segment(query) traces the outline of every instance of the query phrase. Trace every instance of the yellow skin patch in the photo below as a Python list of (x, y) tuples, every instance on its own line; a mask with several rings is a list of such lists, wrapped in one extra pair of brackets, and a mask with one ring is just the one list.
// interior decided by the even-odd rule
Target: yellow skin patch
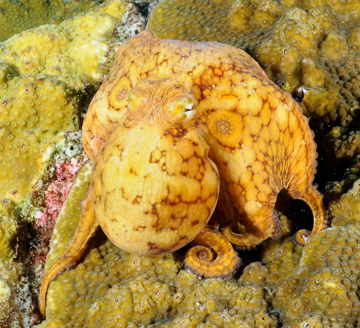
[[(86, 209), (67, 252), (47, 272), (42, 283), (40, 304), (41, 312), (45, 315), (45, 296), (49, 283), (62, 271), (76, 262), (95, 228), (100, 225), (112, 242), (125, 250), (141, 255), (156, 255), (171, 252), (191, 242), (204, 245), (213, 249), (207, 253), (197, 248), (186, 253), (185, 264), (189, 269), (203, 277), (223, 277), (234, 271), (240, 262), (231, 244), (244, 249), (254, 247), (266, 239), (275, 237), (279, 229), (279, 222), (273, 208), (278, 194), (283, 189), (293, 198), (304, 200), (313, 212), (314, 222), (312, 231), (300, 230), (294, 238), (301, 245), (313, 235), (326, 227), (326, 217), (321, 195), (312, 184), (316, 168), (316, 146), (308, 122), (293, 99), (269, 80), (256, 62), (240, 49), (217, 43), (203, 43), (157, 39), (150, 30), (146, 30), (126, 42), (119, 47), (113, 68), (92, 101), (83, 125), (83, 145), (88, 155), (95, 163)], [(215, 215), (210, 220), (216, 205)]]

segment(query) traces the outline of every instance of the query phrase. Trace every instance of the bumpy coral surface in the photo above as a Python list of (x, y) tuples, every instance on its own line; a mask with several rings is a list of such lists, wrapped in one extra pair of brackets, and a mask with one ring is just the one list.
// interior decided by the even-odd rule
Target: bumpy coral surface
[[(21, 262), (17, 246), (17, 242), (19, 238), (19, 234), (22, 233), (21, 221), (16, 211), (16, 206), (9, 200), (3, 198), (0, 202), (0, 327), (22, 327), (29, 326), (33, 318), (38, 318), (37, 314), (34, 317), (35, 308), (35, 304), (32, 300), (31, 294), (35, 292), (30, 285), (28, 271), (25, 264)], [(27, 244), (22, 246), (28, 248)]]
[(261, 327), (268, 328), (277, 326), (277, 318), (268, 312), (268, 305), (264, 298), (264, 292), (262, 288), (257, 286), (241, 286), (233, 278), (221, 279), (201, 280), (195, 275), (186, 270), (180, 270), (182, 262), (175, 254), (155, 257), (141, 257), (127, 253), (108, 241), (98, 247), (92, 249), (83, 262), (76, 269), (63, 273), (51, 286), (48, 298), (47, 319), (39, 327), (128, 327), (149, 326), (162, 328), (179, 327)]
[(86, 11), (92, 7), (93, 7), (100, 2), (96, 0), (69, 1), (65, 0), (53, 0), (49, 1), (41, 0), (5, 0), (1, 2), (0, 13), (0, 19), (2, 23), (2, 28), (0, 32), (0, 41), (4, 41), (13, 35), (22, 31), (45, 24), (57, 24), (64, 20)]
[[(95, 246), (76, 269), (66, 272), (50, 285), (48, 317), (41, 327), (53, 327), (61, 325), (68, 327), (80, 326), (101, 327), (110, 327), (115, 323), (120, 327), (208, 327), (212, 325), (216, 327), (299, 327), (357, 328), (360, 317), (358, 292), (360, 279), (360, 223), (359, 219), (360, 207), (360, 179), (349, 192), (330, 204), (330, 212), (333, 219), (332, 227), (320, 232), (311, 238), (304, 247), (295, 244), (292, 238), (283, 236), (283, 240), (270, 242), (263, 247), (262, 262), (254, 262), (247, 266), (237, 282), (232, 278), (202, 280), (186, 270), (182, 269), (181, 259), (174, 254), (152, 258), (131, 255), (119, 249), (108, 241), (102, 242), (102, 237), (98, 234), (97, 239), (102, 245)], [(61, 309), (56, 304), (59, 299), (67, 306)], [(285, 224), (286, 218), (282, 215), (282, 220)]]
[(263, 285), (270, 289), (269, 299), (275, 311), (279, 313), (284, 327), (357, 327), (360, 318), (358, 290), (360, 279), (360, 264), (359, 203), (360, 181), (358, 180), (349, 192), (330, 204), (330, 213), (332, 217), (332, 226), (312, 237), (302, 250), (299, 246), (287, 237), (281, 244), (271, 242), (266, 248), (263, 259), (265, 265), (257, 269), (263, 272), (269, 270)]
[[(63, 274), (50, 287), (48, 316), (42, 327), (74, 326), (111, 327), (115, 321), (118, 326), (185, 327), (357, 327), (360, 320), (359, 309), (359, 237), (358, 216), (359, 182), (345, 195), (339, 198), (359, 176), (359, 138), (358, 127), (360, 49), (359, 6), (353, 1), (220, 1), (171, 1), (162, 2), (153, 14), (151, 26), (158, 34), (161, 29), (188, 39), (220, 41), (238, 46), (251, 53), (276, 83), (293, 94), (300, 102), (305, 113), (312, 117), (322, 155), (327, 163), (321, 167), (321, 180), (325, 185), (329, 178), (339, 180), (346, 167), (344, 181), (328, 184), (331, 203), (332, 227), (312, 237), (304, 248), (296, 245), (290, 237), (265, 243), (261, 260), (246, 267), (238, 283), (231, 278), (202, 280), (182, 268), (182, 259), (175, 254), (157, 258), (138, 257), (120, 250), (98, 235), (96, 245), (90, 245), (84, 261), (78, 267)], [(111, 65), (111, 58), (103, 56), (106, 51), (100, 53), (99, 61), (85, 58), (81, 49), (91, 47), (86, 41), (74, 46), (71, 57), (68, 51), (58, 52), (53, 59), (47, 45), (53, 34), (59, 40), (55, 28), (50, 26), (22, 34), (31, 42), (31, 33), (42, 44), (33, 51), (25, 45), (21, 54), (10, 52), (10, 62), (0, 62), (2, 88), (10, 95), (17, 93), (6, 91), (8, 85), (15, 89), (35, 82), (34, 94), (45, 104), (55, 104), (42, 97), (47, 93), (38, 92), (38, 82), (46, 84), (45, 90), (66, 103), (67, 109), (77, 112), (84, 100), (83, 93), (89, 85), (96, 86), (102, 73)], [(38, 319), (34, 313), (32, 297), (35, 293), (22, 263), (12, 261), (15, 252), (11, 244), (4, 243), (7, 260), (1, 265), (0, 290), (0, 323), (2, 327), (15, 326), (29, 326)], [(48, 268), (64, 250), (75, 226), (68, 218), (54, 238), (54, 255), (49, 256)], [(5, 112), (8, 122), (3, 131), (10, 131), (18, 139), (16, 128), (20, 129), (25, 118), (17, 120), (17, 114), (10, 115)], [(80, 217), (79, 197), (71, 197), (61, 216), (76, 215)], [(8, 215), (1, 223), (10, 229), (0, 231), (7, 240), (12, 240), (18, 228)], [(6, 195), (17, 204), (29, 194), (10, 185)], [(42, 135), (51, 140), (51, 133), (36, 132), (38, 145), (31, 142), (31, 148), (45, 150), (46, 155), (55, 148), (41, 146)], [(77, 20), (74, 30), (90, 31), (86, 40), (100, 27)], [(121, 26), (116, 33), (123, 33), (122, 40), (141, 29), (142, 23), (136, 26)], [(221, 203), (221, 212), (228, 214), (227, 197)], [(25, 105), (19, 108), (30, 108), (31, 98), (24, 97)], [(85, 194), (86, 182), (82, 181), (77, 186)], [(70, 118), (70, 124), (78, 128), (78, 119)], [(280, 215), (282, 227), (287, 226), (284, 216)], [(98, 49), (106, 43), (99, 42), (93, 48)], [(38, 223), (46, 222), (46, 218), (39, 216)], [(3, 142), (3, 146), (7, 146), (16, 144)], [(21, 1), (7, 1), (13, 5)], [(37, 181), (30, 174), (29, 181)], [(28, 121), (38, 125), (36, 119)], [(34, 75), (27, 80), (24, 75)], [(67, 305), (60, 308), (59, 302)], [(70, 200), (77, 201), (70, 206)], [(61, 47), (68, 45), (67, 40)]]
[(15, 250), (13, 246), (14, 244), (14, 239), (16, 235), (17, 229), (17, 216), (14, 204), (10, 201), (6, 199), (0, 200), (0, 262), (5, 262), (13, 258), (15, 254)]
[[(304, 103), (311, 105), (306, 107), (316, 115), (321, 116), (332, 108), (336, 99), (334, 93), (340, 87), (335, 83), (330, 81), (330, 73), (327, 65), (354, 55), (354, 50), (358, 50), (358, 19), (360, 15), (360, 9), (355, 5), (356, 1), (349, 1), (345, 7), (340, 1), (323, 2), (311, 1), (306, 2), (300, 1), (284, 2), (280, 3), (276, 1), (216, 1), (212, 0), (194, 1), (160, 1), (159, 5), (152, 11), (148, 26), (153, 29), (156, 36), (190, 40), (217, 41), (235, 45), (248, 50), (259, 62), (276, 82), (293, 92), (300, 87), (306, 88), (309, 92)], [(322, 103), (315, 103), (320, 97), (324, 99)]]
[(360, 139), (356, 121), (358, 116), (360, 88), (360, 9), (356, 0), (342, 1), (304, 1), (242, 0), (228, 1), (202, 0), (188, 1), (172, 0), (161, 2), (152, 12), (148, 25), (157, 36), (190, 40), (217, 41), (237, 46), (249, 52), (260, 64), (270, 78), (300, 101), (306, 115), (317, 119), (316, 128), (321, 157), (324, 157), (324, 184), (329, 180), (340, 180), (344, 168), (359, 151)]
[(88, 95), (84, 92), (89, 90), (89, 85), (95, 86), (100, 77), (99, 66), (106, 60), (105, 55), (108, 49), (105, 38), (106, 35), (112, 33), (117, 23), (121, 22), (123, 16), (126, 11), (125, 5), (120, 1), (112, 1), (106, 6), (102, 6), (96, 11), (69, 21), (65, 21), (58, 26), (48, 25), (32, 30), (26, 31), (0, 45), (0, 109), (2, 113), (0, 121), (1, 130), (0, 139), (0, 191), (3, 196), (18, 204), (28, 196), (33, 186), (41, 176), (53, 151), (65, 141), (64, 134), (68, 131), (79, 129), (79, 121), (82, 103)]

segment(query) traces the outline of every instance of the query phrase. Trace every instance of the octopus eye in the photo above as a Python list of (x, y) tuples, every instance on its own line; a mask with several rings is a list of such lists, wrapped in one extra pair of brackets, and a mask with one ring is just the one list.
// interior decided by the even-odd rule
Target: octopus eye
[(196, 111), (194, 110), (193, 109), (193, 104), (189, 104), (189, 105), (185, 107), (184, 111), (185, 117), (186, 115), (186, 120), (190, 120), (194, 115)]
[(194, 116), (196, 112), (197, 111), (193, 108), (194, 104), (194, 100), (190, 98), (185, 98), (183, 99), (177, 100), (172, 106), (170, 105), (169, 109), (169, 113), (173, 116), (185, 121), (187, 121), (191, 120)]

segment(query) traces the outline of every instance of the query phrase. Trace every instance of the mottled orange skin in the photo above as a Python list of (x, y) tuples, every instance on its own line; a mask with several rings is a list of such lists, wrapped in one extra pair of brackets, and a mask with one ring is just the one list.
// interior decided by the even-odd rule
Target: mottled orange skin
[[(279, 229), (279, 222), (274, 211), (277, 194), (284, 189), (291, 197), (305, 201), (313, 211), (314, 223), (312, 231), (301, 230), (296, 235), (296, 241), (303, 245), (307, 238), (326, 227), (326, 217), (321, 195), (312, 184), (316, 168), (316, 147), (308, 122), (293, 99), (269, 80), (256, 62), (243, 51), (234, 47), (217, 43), (201, 43), (153, 38), (152, 30), (147, 30), (130, 39), (119, 48), (113, 68), (92, 101), (83, 126), (83, 144), (88, 155), (95, 162), (90, 193), (93, 210), (88, 218), (84, 214), (68, 251), (45, 275), (40, 296), (41, 312), (45, 313), (45, 298), (48, 285), (60, 271), (69, 266), (69, 257), (77, 258), (72, 253), (82, 251), (89, 237), (87, 230), (92, 233), (99, 224), (111, 240), (120, 247), (141, 255), (159, 255), (176, 250), (192, 240), (196, 244), (204, 244), (217, 253), (216, 259), (208, 252), (189, 250), (184, 264), (199, 275), (206, 277), (219, 277), (228, 275), (238, 266), (239, 260), (231, 245), (244, 249), (253, 247), (270, 237), (275, 237)], [(190, 103), (193, 107), (191, 115), (186, 118), (186, 108)], [(212, 220), (208, 223), (217, 202), (218, 206)], [(159, 178), (147, 181), (150, 173)], [(195, 183), (194, 188), (187, 188), (188, 183)], [(151, 193), (152, 183), (155, 191)]]

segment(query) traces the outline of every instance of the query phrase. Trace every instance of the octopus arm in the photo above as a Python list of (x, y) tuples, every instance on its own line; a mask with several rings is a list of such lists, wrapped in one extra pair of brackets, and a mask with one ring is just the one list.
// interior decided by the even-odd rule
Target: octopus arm
[(276, 213), (273, 209), (273, 206), (261, 208), (256, 214), (252, 214), (252, 220), (246, 220), (245, 214), (241, 216), (241, 225), (239, 222), (233, 221), (228, 224), (223, 228), (222, 233), (233, 245), (240, 249), (250, 249), (256, 246), (268, 238), (276, 238), (280, 230), (280, 224)]
[(71, 240), (65, 252), (50, 268), (46, 273), (41, 284), (39, 298), (39, 305), (41, 314), (45, 317), (46, 301), (47, 292), (51, 282), (61, 273), (68, 268), (76, 263), (82, 256), (89, 240), (97, 230), (98, 226), (93, 209), (93, 206), (89, 195), (86, 200), (86, 201), (84, 210), (74, 236)]
[(318, 232), (326, 228), (327, 226), (327, 216), (325, 208), (320, 193), (316, 190), (314, 186), (312, 186), (307, 189), (305, 193), (301, 195), (296, 195), (296, 198), (304, 201), (308, 204), (312, 211), (314, 219), (312, 232), (305, 229), (301, 229), (296, 233), (295, 238), (296, 243), (303, 246), (305, 245), (306, 240)]
[(186, 267), (196, 274), (205, 278), (216, 278), (225, 277), (234, 272), (241, 262), (241, 261), (237, 254), (230, 243), (222, 234), (215, 230), (205, 228), (194, 240), (192, 244), (198, 245), (191, 248), (187, 253), (185, 257), (184, 263)]

